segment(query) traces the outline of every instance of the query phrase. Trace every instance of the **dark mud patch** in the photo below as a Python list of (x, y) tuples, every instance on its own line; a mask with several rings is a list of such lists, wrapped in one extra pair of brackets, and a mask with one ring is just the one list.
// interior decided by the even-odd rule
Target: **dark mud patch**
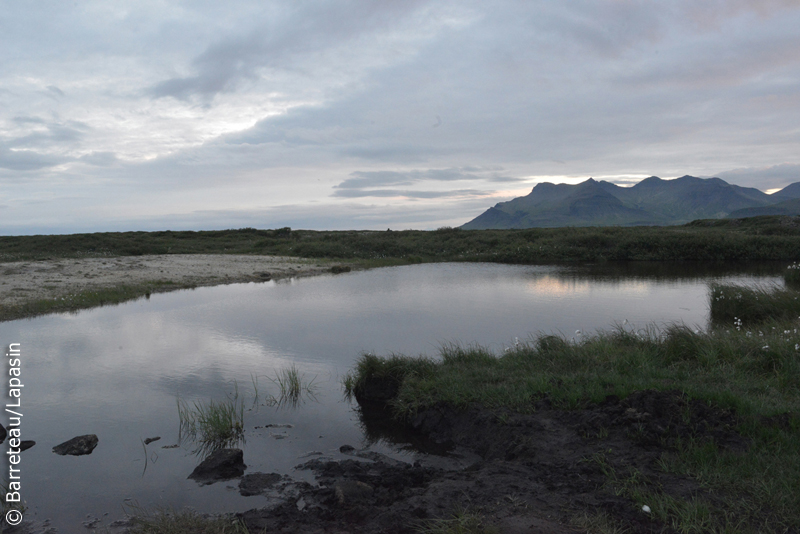
[(688, 398), (678, 392), (641, 391), (621, 400), (611, 395), (603, 402), (578, 410), (555, 409), (545, 398), (525, 412), (481, 409), (457, 410), (443, 404), (420, 412), (410, 423), (419, 433), (440, 444), (477, 453), (477, 460), (461, 467), (442, 468), (424, 461), (402, 465), (367, 455), (340, 461), (311, 460), (299, 467), (314, 471), (319, 486), (305, 485), (296, 495), (275, 508), (245, 512), (242, 516), (251, 531), (321, 533), (414, 533), (428, 521), (451, 517), (458, 509), (481, 515), (483, 523), (501, 533), (562, 533), (583, 531), (574, 522), (577, 517), (602, 515), (633, 532), (671, 532), (670, 528), (647, 513), (625, 491), (623, 480), (635, 473), (637, 484), (683, 499), (700, 498), (713, 502), (715, 498), (692, 480), (666, 473), (658, 465), (663, 456), (671, 454), (686, 440), (707, 441), (734, 451), (744, 451), (749, 444), (734, 431), (737, 421), (734, 413)]

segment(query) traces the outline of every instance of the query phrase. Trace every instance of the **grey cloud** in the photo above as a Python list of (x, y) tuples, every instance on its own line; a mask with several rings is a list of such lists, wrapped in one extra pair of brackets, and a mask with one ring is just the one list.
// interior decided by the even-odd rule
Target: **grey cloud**
[(5, 140), (5, 145), (9, 147), (36, 148), (49, 147), (53, 145), (73, 144), (83, 139), (88, 128), (85, 124), (75, 121), (70, 121), (66, 123), (48, 123), (35, 117), (21, 117), (17, 122), (21, 124), (40, 124), (44, 125), (44, 129), (37, 128), (31, 133), (18, 137)]
[(165, 80), (149, 88), (148, 93), (156, 98), (169, 96), (183, 100), (196, 96), (210, 100), (216, 94), (234, 91), (242, 81), (255, 79), (261, 76), (264, 69), (274, 69), (303, 75), (305, 69), (312, 70), (319, 65), (303, 66), (303, 57), (312, 60), (318, 55), (333, 48), (344, 46), (357, 40), (359, 36), (380, 31), (397, 25), (399, 20), (414, 12), (423, 2), (417, 0), (405, 2), (384, 2), (352, 1), (340, 3), (294, 3), (287, 9), (274, 15), (243, 36), (228, 37), (209, 47), (190, 63), (196, 75)]
[(64, 97), (65, 93), (60, 89), (57, 86), (51, 85), (47, 87), (47, 90), (53, 95), (55, 95), (59, 97)]
[(0, 145), (0, 168), (18, 171), (33, 171), (55, 166), (68, 161), (66, 158), (43, 154), (27, 150), (10, 150)]
[[(475, 167), (460, 168), (418, 170), (404, 171), (356, 171), (351, 173), (350, 177), (334, 187), (336, 189), (358, 189), (383, 186), (409, 185), (423, 181), (466, 181), (485, 180), (493, 182), (517, 182), (524, 181), (524, 179), (498, 175), (494, 173), (486, 175), (477, 174), (482, 170)], [(337, 196), (346, 196), (342, 194)]]
[(45, 120), (39, 117), (27, 116), (17, 116), (12, 119), (14, 123), (19, 124), (46, 124)]
[(103, 167), (110, 166), (117, 162), (119, 160), (113, 152), (92, 152), (80, 157), (79, 160), (91, 165)]
[(739, 185), (754, 187), (761, 189), (768, 189), (785, 186), (795, 182), (800, 182), (800, 164), (790, 164), (789, 163), (759, 168), (740, 168), (718, 173), (717, 176), (725, 181)]
[(399, 197), (411, 199), (455, 198), (470, 196), (486, 196), (491, 195), (492, 191), (465, 190), (439, 191), (428, 191), (394, 190), (387, 189), (367, 190), (340, 189), (333, 193), (333, 197), (353, 198), (376, 197)]

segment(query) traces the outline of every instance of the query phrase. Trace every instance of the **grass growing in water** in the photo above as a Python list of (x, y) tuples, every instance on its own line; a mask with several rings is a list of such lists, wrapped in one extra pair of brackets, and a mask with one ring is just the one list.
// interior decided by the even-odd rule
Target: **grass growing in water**
[(191, 406), (181, 399), (177, 400), (180, 424), (179, 436), (185, 436), (197, 440), (200, 444), (200, 450), (207, 452), (231, 446), (243, 438), (244, 426), (243, 418), (244, 410), (243, 401), (238, 401), (238, 391), (236, 397), (216, 402), (212, 400), (207, 403), (194, 401)]
[(301, 403), (305, 397), (314, 401), (317, 388), (314, 383), (315, 377), (308, 381), (305, 380), (305, 375), (300, 373), (296, 366), (293, 363), (290, 367), (282, 369), (276, 372), (275, 377), (270, 379), (274, 383), (279, 387), (279, 397), (271, 397), (269, 404), (280, 406), (288, 405), (294, 407)]
[(493, 408), (510, 408), (522, 411), (532, 410), (534, 401), (546, 395), (558, 408), (572, 409), (588, 406), (614, 394), (623, 398), (638, 390), (679, 390), (689, 397), (734, 410), (739, 418), (737, 431), (751, 442), (745, 453), (722, 448), (712, 443), (687, 442), (663, 458), (660, 467), (666, 472), (690, 477), (716, 495), (714, 501), (670, 495), (637, 473), (607, 472), (610, 487), (635, 502), (649, 504), (654, 516), (679, 532), (782, 532), (800, 527), (800, 492), (796, 491), (800, 473), (800, 336), (791, 322), (766, 321), (753, 328), (738, 328), (732, 323), (703, 333), (682, 326), (636, 331), (619, 328), (574, 340), (544, 334), (497, 355), (480, 347), (445, 346), (438, 361), (410, 359), (393, 355), (381, 362), (376, 356), (363, 356), (355, 372), (346, 379), (346, 390), (352, 392), (372, 374), (389, 370), (399, 380), (397, 397), (390, 402), (396, 418), (402, 419), (441, 401), (460, 408), (477, 405)]

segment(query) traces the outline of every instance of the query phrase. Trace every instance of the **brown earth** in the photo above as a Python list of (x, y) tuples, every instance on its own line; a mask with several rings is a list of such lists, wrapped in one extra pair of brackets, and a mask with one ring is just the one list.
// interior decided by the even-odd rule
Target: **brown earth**
[[(662, 456), (672, 454), (681, 439), (712, 440), (719, 446), (744, 452), (749, 444), (733, 430), (736, 415), (689, 399), (677, 392), (640, 391), (621, 401), (610, 395), (603, 403), (580, 410), (567, 411), (552, 407), (545, 398), (524, 413), (481, 409), (458, 411), (444, 405), (421, 411), (409, 425), (418, 436), (448, 446), (454, 455), (459, 451), (477, 453), (476, 460), (464, 468), (443, 468), (430, 461), (404, 465), (372, 454), (373, 461), (349, 459), (341, 461), (312, 460), (299, 467), (315, 472), (319, 486), (304, 485), (294, 497), (275, 508), (249, 511), (241, 515), (251, 532), (312, 533), (413, 533), (429, 521), (450, 517), (459, 509), (480, 515), (484, 525), (502, 533), (553, 533), (586, 532), (576, 525), (575, 518), (602, 514), (634, 533), (673, 532), (668, 526), (656, 520), (621, 490), (622, 480), (636, 480), (641, 487), (660, 491), (681, 499), (701, 498), (713, 503), (716, 497), (690, 479), (666, 473), (657, 465)], [(609, 482), (608, 472), (617, 472), (618, 483)]]

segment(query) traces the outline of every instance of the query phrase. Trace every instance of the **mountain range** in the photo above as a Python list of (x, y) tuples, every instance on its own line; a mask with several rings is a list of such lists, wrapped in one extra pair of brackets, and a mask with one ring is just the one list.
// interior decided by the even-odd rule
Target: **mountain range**
[(699, 219), (740, 218), (761, 215), (800, 215), (800, 181), (772, 194), (767, 194), (757, 189), (732, 185), (719, 178), (699, 178), (686, 175), (678, 179), (666, 180), (652, 176), (630, 187), (621, 187), (606, 181), (597, 181), (591, 178), (576, 185), (544, 183), (537, 184), (528, 195), (497, 204), (460, 228), (467, 229), (496, 229), (575, 226), (609, 226), (676, 225)]

